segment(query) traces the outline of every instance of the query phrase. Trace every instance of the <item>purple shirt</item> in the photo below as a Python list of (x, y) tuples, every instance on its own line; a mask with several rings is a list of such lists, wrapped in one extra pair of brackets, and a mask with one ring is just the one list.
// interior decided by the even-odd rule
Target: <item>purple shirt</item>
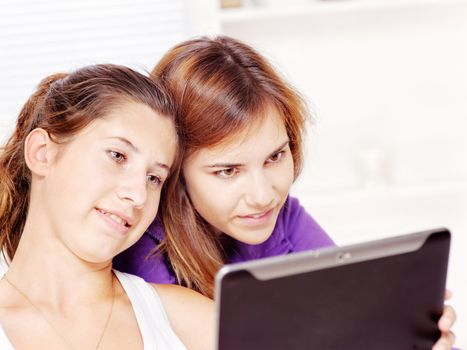
[[(226, 262), (231, 263), (239, 262), (286, 254), (334, 245), (333, 241), (304, 209), (296, 198), (289, 197), (280, 212), (274, 229), (271, 235), (264, 243), (252, 245), (236, 241)], [(164, 237), (163, 229), (159, 221), (155, 220), (137, 243), (113, 259), (115, 269), (137, 275), (152, 283), (168, 283), (173, 284), (177, 283), (175, 276), (166, 257), (159, 255), (147, 256)]]

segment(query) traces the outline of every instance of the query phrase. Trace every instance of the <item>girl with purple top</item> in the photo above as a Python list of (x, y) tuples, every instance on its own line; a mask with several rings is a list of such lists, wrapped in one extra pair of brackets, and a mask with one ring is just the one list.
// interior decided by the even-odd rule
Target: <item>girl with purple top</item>
[[(244, 261), (333, 245), (333, 241), (289, 193), (290, 187), (299, 174), (302, 166), (302, 138), (308, 113), (304, 99), (276, 73), (267, 60), (250, 47), (232, 38), (219, 37), (214, 39), (202, 38), (184, 42), (171, 49), (153, 70), (152, 75), (163, 82), (171, 91), (178, 106), (179, 129), (184, 149), (182, 173), (173, 191), (167, 191), (158, 217), (138, 242), (114, 260), (114, 264), (118, 269), (136, 274), (151, 282), (182, 284), (213, 298), (214, 276), (223, 264)], [(448, 306), (443, 318), (451, 322), (441, 328), (444, 332), (440, 342), (449, 347), (453, 342), (449, 329), (456, 316)]]

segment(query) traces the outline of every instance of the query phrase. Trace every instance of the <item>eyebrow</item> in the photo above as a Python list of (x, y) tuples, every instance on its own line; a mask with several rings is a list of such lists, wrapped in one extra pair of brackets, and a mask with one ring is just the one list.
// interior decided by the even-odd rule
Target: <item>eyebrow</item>
[[(117, 136), (113, 137), (109, 137), (109, 139), (115, 139), (120, 141), (130, 147), (133, 151), (137, 153), (141, 153), (141, 152), (138, 147), (135, 146), (132, 142), (127, 139), (123, 137)], [(168, 165), (156, 161), (156, 162), (153, 163), (154, 166), (159, 167), (164, 169), (168, 172), (170, 172), (170, 168)]]
[[(207, 168), (231, 168), (243, 166), (245, 164), (239, 163), (214, 163), (216, 164), (208, 165)], [(268, 158), (280, 151), (287, 145), (289, 144), (290, 140), (288, 140), (284, 142), (272, 152), (268, 155)]]

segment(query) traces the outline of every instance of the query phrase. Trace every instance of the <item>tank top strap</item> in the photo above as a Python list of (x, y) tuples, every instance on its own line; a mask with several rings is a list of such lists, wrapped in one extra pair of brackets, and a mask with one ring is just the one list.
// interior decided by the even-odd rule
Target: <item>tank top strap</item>
[(137, 276), (114, 270), (114, 272), (128, 296), (133, 308), (143, 340), (144, 345), (144, 349), (159, 349), (182, 350), (186, 350), (184, 345), (172, 329), (164, 307), (160, 298), (155, 289), (141, 278)]

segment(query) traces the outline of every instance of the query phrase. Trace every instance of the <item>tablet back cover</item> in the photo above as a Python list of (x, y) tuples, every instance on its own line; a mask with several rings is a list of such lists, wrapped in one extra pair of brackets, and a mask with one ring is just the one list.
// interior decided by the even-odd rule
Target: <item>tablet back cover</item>
[(220, 302), (218, 306), (218, 350), (251, 350), (266, 349), (270, 350), (313, 349), (322, 350), (367, 349), (389, 350), (400, 349), (416, 350), (429, 349), (440, 336), (437, 323), (443, 309), (447, 267), (449, 253), (450, 233), (446, 229), (430, 234), (424, 244), (417, 250), (380, 258), (341, 265), (320, 270), (266, 280), (258, 280), (246, 270), (230, 272), (223, 276), (220, 283)]

